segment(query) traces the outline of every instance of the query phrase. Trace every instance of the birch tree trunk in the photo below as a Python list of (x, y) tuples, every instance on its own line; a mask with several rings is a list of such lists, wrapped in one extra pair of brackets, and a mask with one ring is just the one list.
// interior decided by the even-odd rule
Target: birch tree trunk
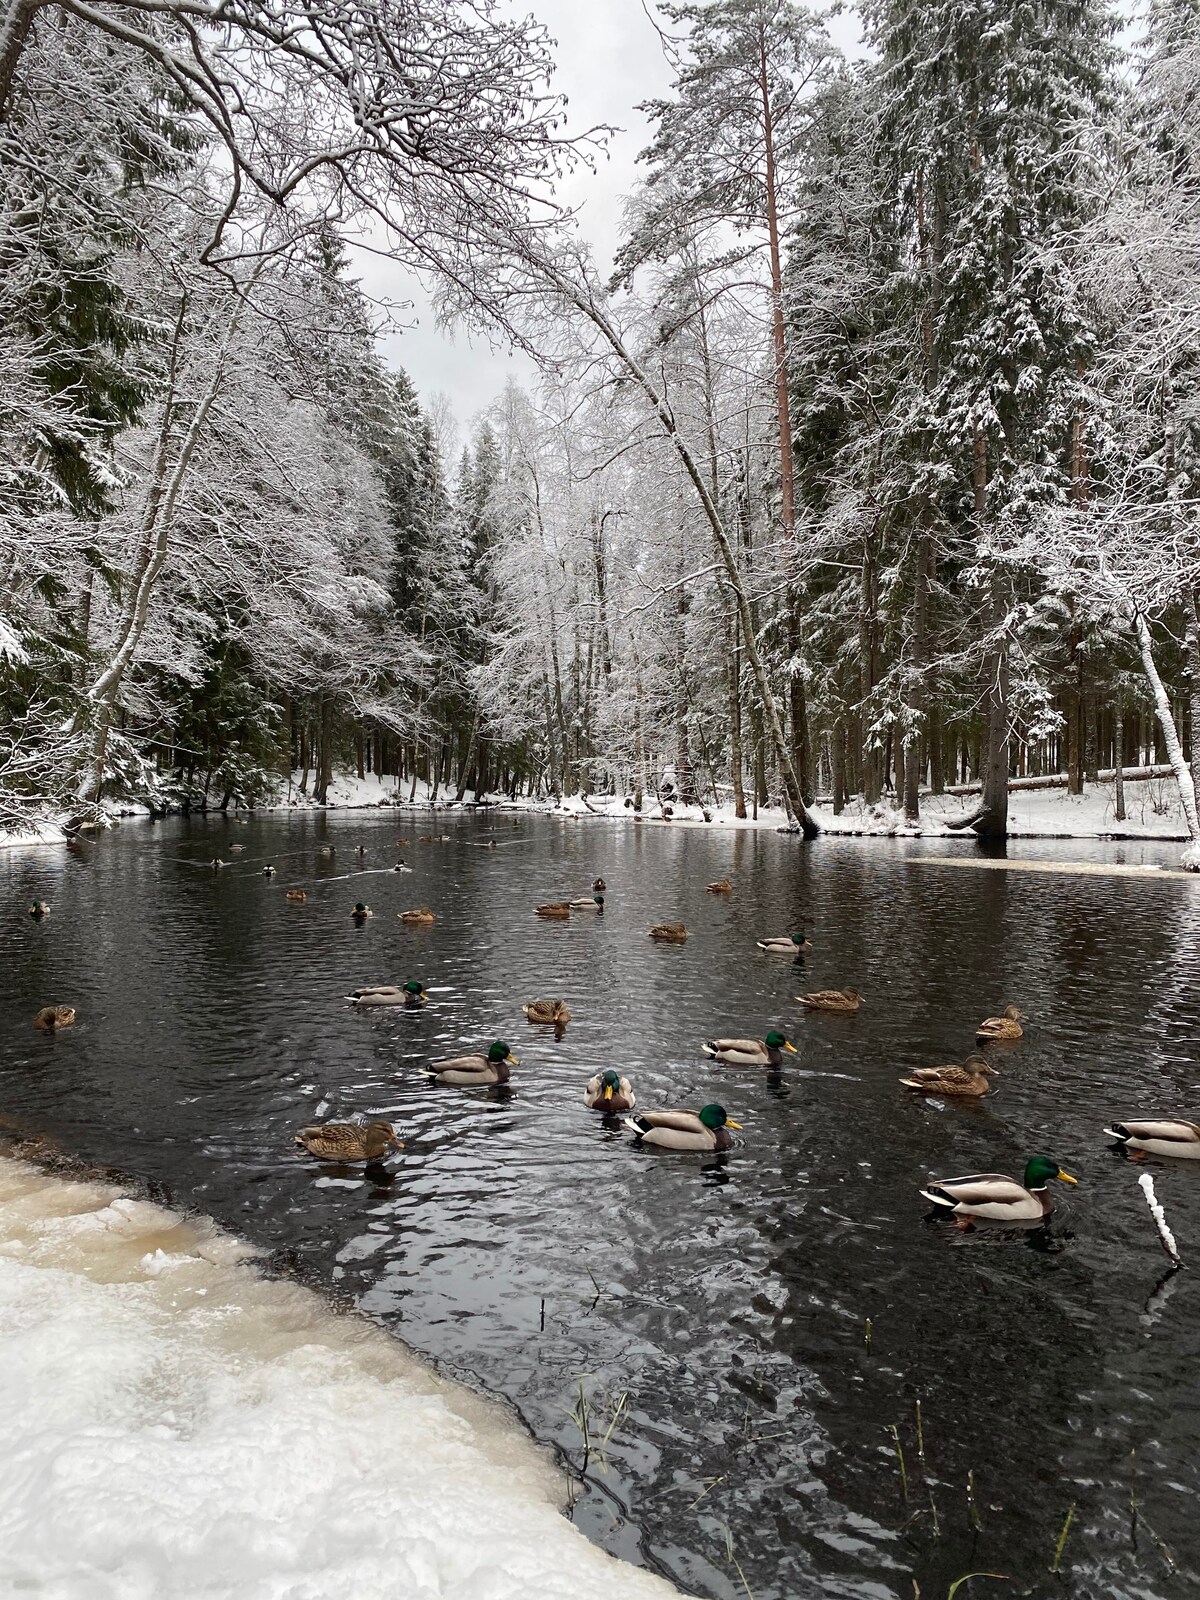
[[(1176, 778), (1181, 804), (1192, 846), (1200, 846), (1200, 821), (1197, 814), (1197, 793), (1192, 774), (1185, 759), (1168, 693), (1157, 670), (1149, 626), (1144, 614), (1135, 607), (1131, 607), (1130, 621), (1137, 641), (1144, 672), (1150, 685), (1168, 761)], [(1200, 870), (1200, 855), (1193, 855), (1192, 870)], [(1187, 859), (1190, 852), (1185, 852), (1185, 864), (1192, 865)]]
[[(182, 403), (178, 388), (187, 305), (187, 295), (182, 298), (172, 341), (168, 386), (142, 525), (140, 562), (130, 602), (108, 664), (89, 689), (84, 702), (95, 714), (91, 780), (92, 798), (99, 799), (103, 781), (107, 739), (124, 673), (133, 659), (143, 635), (155, 586), (166, 562), (179, 499), (187, 481), (193, 457), (223, 383), (226, 364), (246, 303), (239, 293), (213, 361), (208, 383), (193, 409), (191, 419), (172, 463), (171, 446), (175, 409)], [(76, 730), (81, 732), (85, 710), (76, 718)]]

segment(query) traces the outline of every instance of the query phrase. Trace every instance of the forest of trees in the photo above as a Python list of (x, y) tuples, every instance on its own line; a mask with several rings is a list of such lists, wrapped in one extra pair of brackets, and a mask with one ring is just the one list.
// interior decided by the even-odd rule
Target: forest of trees
[[(1004, 835), (1011, 778), (1062, 773), (1075, 793), (1103, 769), (1170, 765), (1193, 839), (1200, 837), (1200, 550), (1193, 483), (1200, 437), (1200, 0), (1154, 0), (1133, 39), (1103, 0), (874, 0), (864, 13), (865, 59), (841, 60), (817, 16), (792, 0), (692, 0), (658, 7), (674, 87), (646, 109), (653, 129), (610, 282), (553, 200), (558, 175), (593, 158), (595, 142), (568, 139), (547, 83), (553, 48), (540, 26), (464, 0), (401, 7), (383, 0), (0, 2), (0, 826), (131, 796), (163, 807), (260, 803), (292, 781), (320, 802), (336, 770), (383, 775), (405, 795), (622, 795), (639, 809), (668, 771), (677, 797), (747, 812), (778, 803), (808, 832), (812, 801), (891, 800), (913, 822), (927, 793), (977, 785), (971, 826)], [(507, 387), (458, 444), (448, 420), (378, 356), (376, 313), (347, 268), (346, 241), (363, 238), (429, 279), (445, 315), (485, 326), (535, 356), (538, 385)]]

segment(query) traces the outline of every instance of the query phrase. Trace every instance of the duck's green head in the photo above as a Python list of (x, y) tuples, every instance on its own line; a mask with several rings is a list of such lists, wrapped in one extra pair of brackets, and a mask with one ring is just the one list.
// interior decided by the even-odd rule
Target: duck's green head
[(765, 1042), (769, 1050), (785, 1050), (791, 1053), (797, 1053), (796, 1048), (790, 1042), (783, 1033), (777, 1030), (773, 1030), (765, 1035)]
[(706, 1128), (715, 1131), (727, 1126), (740, 1130), (740, 1124), (728, 1118), (725, 1108), (718, 1104), (708, 1104), (699, 1111), (699, 1119)]
[(357, 915), (365, 914), (368, 909), (365, 903), (361, 902), (355, 902), (354, 910), (354, 914)]
[(409, 980), (404, 986), (404, 992), (409, 994), (416, 995), (425, 1000), (426, 995), (422, 984), (415, 980)]
[(1058, 1180), (1073, 1184), (1077, 1183), (1077, 1179), (1060, 1169), (1057, 1162), (1043, 1156), (1037, 1156), (1029, 1160), (1026, 1166), (1024, 1176), (1024, 1185), (1027, 1190), (1043, 1189), (1050, 1180)]
[(594, 901), (602, 910), (605, 902), (603, 893), (595, 893), (593, 896)]
[(503, 1041), (494, 1041), (489, 1048), (487, 1055), (488, 1061), (494, 1063), (505, 1062), (513, 1066), (519, 1065), (519, 1060), (513, 1056), (507, 1043)]
[(619, 1073), (610, 1069), (604, 1072), (601, 1077), (601, 1084), (602, 1098), (607, 1100), (620, 1091), (621, 1083)]

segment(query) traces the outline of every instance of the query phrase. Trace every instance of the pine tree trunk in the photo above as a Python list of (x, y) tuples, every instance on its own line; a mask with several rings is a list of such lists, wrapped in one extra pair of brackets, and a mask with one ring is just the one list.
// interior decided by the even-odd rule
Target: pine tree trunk
[(929, 567), (932, 556), (932, 539), (927, 531), (918, 541), (913, 603), (911, 675), (908, 699), (909, 725), (904, 746), (903, 777), (903, 803), (906, 823), (916, 824), (920, 818), (919, 792), (921, 772), (920, 755), (923, 729), (925, 725), (925, 678), (927, 670), (927, 634)]
[(1118, 695), (1114, 715), (1114, 758), (1115, 820), (1126, 821), (1126, 814), (1123, 773), (1124, 713), (1122, 697)]
[(742, 718), (740, 694), (740, 677), (737, 646), (738, 626), (736, 614), (726, 610), (727, 688), (729, 708), (730, 764), (735, 818), (746, 819), (747, 811), (743, 779)]
[(327, 805), (329, 785), (332, 777), (333, 752), (332, 747), (332, 696), (323, 693), (320, 698), (320, 724), (318, 746), (316, 781), (314, 799), (320, 805)]

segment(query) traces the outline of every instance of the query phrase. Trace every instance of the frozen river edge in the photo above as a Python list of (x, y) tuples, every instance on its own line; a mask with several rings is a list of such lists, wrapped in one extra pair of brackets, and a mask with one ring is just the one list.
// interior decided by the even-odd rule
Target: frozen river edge
[(679, 1592), (661, 1579), (599, 1551), (561, 1515), (564, 1480), (502, 1407), (438, 1377), (395, 1340), (354, 1314), (338, 1314), (313, 1291), (259, 1273), (251, 1249), (206, 1219), (169, 1211), (111, 1183), (62, 1178), (18, 1159), (0, 1158), (0, 1360), (6, 1375), (6, 1446), (0, 1466), (6, 1558), (0, 1593), (32, 1592), (57, 1600), (323, 1600), (348, 1593), (459, 1600), (664, 1600)]

